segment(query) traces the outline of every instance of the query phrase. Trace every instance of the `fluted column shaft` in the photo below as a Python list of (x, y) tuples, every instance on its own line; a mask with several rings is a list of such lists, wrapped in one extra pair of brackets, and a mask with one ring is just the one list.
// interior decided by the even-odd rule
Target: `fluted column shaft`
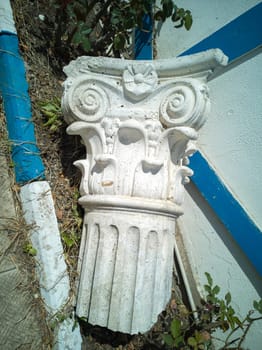
[(82, 179), (80, 189), (81, 197), (79, 201), (85, 210), (84, 224), (79, 259), (79, 276), (76, 312), (78, 316), (87, 318), (90, 323), (127, 333), (145, 332), (151, 327), (168, 302), (171, 293), (175, 220), (182, 212), (184, 186), (192, 172), (188, 166), (188, 158), (196, 149), (197, 130), (202, 126), (209, 109), (208, 89), (206, 85), (206, 79), (217, 66), (225, 64), (225, 56), (218, 50), (213, 50), (204, 53), (172, 60), (148, 61), (127, 61), (118, 59), (81, 57), (64, 69), (68, 77), (64, 85), (63, 108), (66, 121), (70, 124), (67, 130), (69, 134), (76, 134), (81, 136), (86, 148), (86, 158), (75, 162), (82, 172)]

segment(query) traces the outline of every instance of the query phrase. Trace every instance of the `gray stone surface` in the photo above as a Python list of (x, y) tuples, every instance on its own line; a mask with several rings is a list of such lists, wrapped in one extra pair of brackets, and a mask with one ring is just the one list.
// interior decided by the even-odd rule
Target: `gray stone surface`
[(30, 280), (29, 274), (23, 261), (22, 264), (21, 257), (17, 253), (18, 235), (19, 231), (16, 233), (14, 223), (17, 222), (16, 214), (6, 160), (4, 156), (0, 155), (0, 167), (1, 171), (0, 178), (0, 350), (31, 349), (48, 349), (43, 344), (43, 330), (45, 326), (42, 322), (44, 322), (44, 318), (41, 314), (38, 301), (32, 294), (30, 286), (33, 281)]

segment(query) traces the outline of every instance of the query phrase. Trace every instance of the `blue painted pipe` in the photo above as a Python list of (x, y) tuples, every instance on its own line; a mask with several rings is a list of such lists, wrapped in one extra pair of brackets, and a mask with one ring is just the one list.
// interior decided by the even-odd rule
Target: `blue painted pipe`
[(44, 171), (44, 167), (36, 141), (34, 131), (34, 126), (32, 120), (31, 105), (28, 93), (28, 85), (26, 79), (24, 63), (19, 52), (18, 38), (15, 34), (5, 33), (0, 34), (0, 89), (3, 101), (7, 124), (8, 133), (12, 148), (12, 157), (14, 164), (15, 174), (17, 183), (22, 185), (35, 180), (40, 180), (45, 178)]

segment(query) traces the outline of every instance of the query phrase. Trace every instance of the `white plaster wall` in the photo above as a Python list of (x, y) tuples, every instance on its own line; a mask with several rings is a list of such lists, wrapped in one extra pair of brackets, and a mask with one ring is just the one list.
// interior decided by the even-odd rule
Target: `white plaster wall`
[(261, 184), (262, 168), (262, 163), (260, 160), (262, 153), (262, 105), (261, 101), (262, 83), (262, 55), (261, 53), (241, 64), (213, 80), (209, 82), (212, 110), (209, 119), (200, 132), (199, 145), (202, 153), (211, 165), (215, 168), (219, 176), (230, 189), (262, 231), (262, 188)]
[(177, 29), (173, 28), (174, 24), (171, 20), (167, 20), (162, 27), (156, 41), (157, 53), (157, 58), (167, 58), (174, 57), (178, 55), (191, 47), (240, 15), (261, 2), (257, 0), (197, 0), (175, 0), (174, 2), (180, 7), (191, 10), (193, 17), (193, 24), (190, 32), (183, 28)]
[[(212, 110), (209, 119), (200, 132), (199, 147), (206, 158), (231, 191), (258, 226), (262, 229), (262, 188), (261, 184), (262, 164), (260, 160), (262, 152), (262, 106), (261, 102), (262, 80), (262, 57), (260, 53), (236, 66), (209, 82)], [(193, 184), (189, 184), (184, 206), (185, 214), (179, 220), (180, 231), (183, 237), (185, 249), (198, 286), (200, 290), (206, 282), (204, 271), (210, 272), (216, 284), (222, 288), (220, 296), (224, 296), (227, 291), (231, 291), (234, 309), (243, 317), (252, 306), (253, 301), (262, 297), (262, 280), (233, 239), (202, 197)], [(253, 0), (203, 0), (199, 1), (191, 0), (176, 0), (178, 5), (192, 10), (194, 22), (192, 30), (188, 32), (184, 29), (173, 30), (171, 22), (166, 22), (162, 28), (156, 42), (158, 54), (156, 58), (168, 58), (177, 56), (260, 2)], [(260, 350), (262, 346), (262, 321), (252, 326), (243, 348), (254, 350)]]
[[(253, 301), (260, 299), (262, 292), (262, 286), (261, 279), (243, 253), (235, 243), (230, 235), (214, 214), (192, 183), (186, 186), (188, 190), (185, 199), (185, 214), (179, 218), (178, 223), (181, 232), (191, 268), (199, 290), (203, 292), (203, 285), (207, 283), (204, 273), (209, 271), (215, 283), (221, 287), (221, 291), (220, 296), (223, 297), (229, 290), (232, 296), (233, 306), (235, 310), (240, 316), (244, 317), (248, 311), (253, 308)], [(256, 350), (260, 350), (262, 342), (262, 320), (253, 325), (249, 332), (244, 345), (244, 349)]]

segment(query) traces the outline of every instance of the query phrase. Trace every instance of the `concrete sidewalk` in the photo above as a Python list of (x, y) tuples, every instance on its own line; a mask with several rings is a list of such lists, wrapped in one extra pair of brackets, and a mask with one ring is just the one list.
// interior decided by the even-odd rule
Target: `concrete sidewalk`
[(33, 297), (30, 286), (33, 282), (26, 268), (25, 263), (21, 261), (21, 257), (16, 253), (18, 248), (17, 246), (19, 231), (15, 232), (15, 223), (19, 222), (16, 213), (14, 199), (12, 194), (10, 177), (8, 173), (8, 166), (5, 156), (0, 154), (0, 167), (1, 171), (0, 176), (0, 349), (7, 350), (24, 349), (22, 350), (33, 349), (48, 349), (47, 345), (44, 345), (43, 339), (46, 327), (44, 323), (45, 321), (45, 315), (41, 315), (41, 311), (38, 305), (40, 300)]

